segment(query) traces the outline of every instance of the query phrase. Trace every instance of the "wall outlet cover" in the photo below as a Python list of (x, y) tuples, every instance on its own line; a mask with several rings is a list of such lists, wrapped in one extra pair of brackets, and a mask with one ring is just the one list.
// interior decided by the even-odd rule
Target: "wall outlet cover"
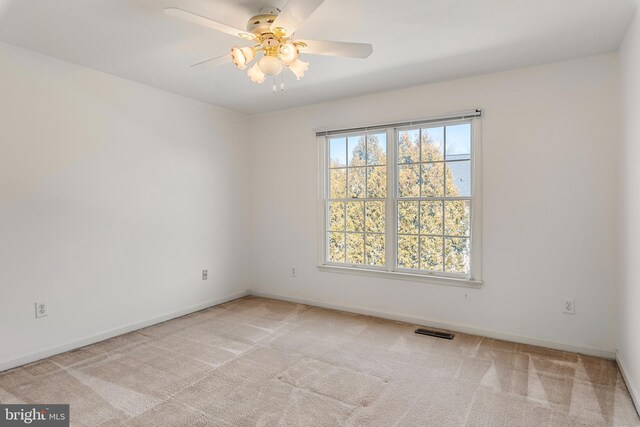
[(563, 313), (568, 314), (575, 314), (575, 299), (570, 298), (566, 298), (564, 299), (563, 300)]
[(44, 317), (48, 316), (48, 302), (45, 300), (41, 300), (35, 303), (35, 317), (38, 318)]

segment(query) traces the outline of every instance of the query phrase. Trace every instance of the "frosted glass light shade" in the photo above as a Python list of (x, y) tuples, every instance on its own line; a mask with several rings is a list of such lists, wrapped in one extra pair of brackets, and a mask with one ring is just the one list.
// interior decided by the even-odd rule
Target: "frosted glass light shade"
[(296, 59), (295, 61), (288, 65), (289, 69), (293, 72), (297, 79), (298, 81), (302, 78), (309, 67), (309, 63)]
[(231, 52), (232, 60), (235, 65), (241, 70), (246, 68), (247, 64), (253, 60), (255, 56), (255, 52), (253, 48), (249, 47), (237, 48), (239, 47), (232, 47)]
[(285, 64), (289, 64), (293, 62), (297, 59), (299, 54), (298, 49), (296, 45), (290, 42), (281, 45), (279, 53), (279, 57)]
[(258, 63), (260, 70), (265, 74), (270, 76), (274, 76), (278, 74), (282, 71), (282, 65), (281, 61), (277, 58), (273, 56), (263, 56)]
[(248, 70), (247, 75), (250, 79), (252, 82), (260, 84), (264, 82), (266, 78), (265, 74), (262, 72), (258, 64), (256, 63), (255, 65)]

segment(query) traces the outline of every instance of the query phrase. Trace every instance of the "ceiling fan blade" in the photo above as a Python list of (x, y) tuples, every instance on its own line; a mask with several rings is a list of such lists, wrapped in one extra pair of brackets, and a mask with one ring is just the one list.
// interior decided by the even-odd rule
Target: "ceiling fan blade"
[(197, 14), (175, 7), (168, 7), (164, 9), (165, 14), (175, 17), (200, 25), (225, 33), (248, 40), (254, 40), (255, 36), (252, 34), (245, 31), (213, 20)]
[(301, 52), (309, 54), (320, 55), (344, 57), (361, 58), (367, 58), (372, 54), (373, 48), (371, 44), (362, 43), (342, 42), (315, 40), (295, 40), (304, 43), (308, 46), (300, 48)]
[(299, 27), (325, 0), (289, 0), (286, 4), (281, 12), (272, 24), (270, 28), (273, 30), (276, 28), (283, 28), (286, 32), (286, 36), (291, 36)]
[(211, 68), (220, 65), (231, 62), (232, 59), (230, 54), (225, 54), (220, 56), (210, 59), (191, 65), (192, 69), (196, 67), (199, 69)]

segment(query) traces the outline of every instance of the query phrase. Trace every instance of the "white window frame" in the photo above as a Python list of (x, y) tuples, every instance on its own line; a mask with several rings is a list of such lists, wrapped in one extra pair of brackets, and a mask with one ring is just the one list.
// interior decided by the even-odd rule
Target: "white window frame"
[[(479, 287), (483, 284), (482, 277), (482, 224), (481, 220), (482, 204), (481, 159), (481, 119), (478, 117), (471, 119), (433, 121), (421, 128), (466, 123), (471, 124), (471, 193), (470, 202), (471, 206), (470, 263), (470, 275), (453, 273), (412, 270), (396, 267), (397, 237), (397, 215), (396, 206), (398, 201), (396, 183), (398, 170), (397, 153), (397, 137), (400, 130), (416, 127), (405, 126), (391, 127), (368, 132), (346, 132), (329, 136), (318, 136), (319, 193), (320, 216), (319, 227), (318, 267), (322, 271), (380, 277), (466, 287)], [(385, 267), (332, 262), (328, 261), (328, 242), (327, 235), (329, 178), (328, 173), (329, 149), (328, 139), (332, 138), (386, 132), (387, 136), (387, 195), (385, 205)]]

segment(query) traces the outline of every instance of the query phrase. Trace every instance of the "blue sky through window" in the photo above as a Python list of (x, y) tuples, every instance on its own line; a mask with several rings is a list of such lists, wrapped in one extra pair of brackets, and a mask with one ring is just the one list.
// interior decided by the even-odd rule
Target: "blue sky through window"
[(331, 166), (333, 167), (346, 166), (346, 138), (336, 138), (334, 139), (330, 139), (330, 152)]
[[(331, 167), (343, 167), (347, 166), (347, 153), (350, 165), (352, 163), (354, 150), (362, 137), (362, 135), (347, 137), (336, 138), (332, 138), (329, 140)], [(378, 139), (378, 145), (383, 153), (386, 155), (387, 145), (387, 137), (386, 133), (370, 134)], [(348, 144), (348, 151), (347, 148), (347, 142)]]
[(446, 135), (447, 143), (446, 152), (447, 160), (453, 160), (457, 158), (461, 158), (470, 159), (471, 140), (471, 127), (469, 123), (465, 124), (447, 126), (447, 131)]
[[(471, 147), (471, 127), (469, 123), (446, 126), (446, 160), (466, 160), (470, 159)], [(353, 156), (353, 152), (359, 141), (362, 136), (347, 137), (330, 139), (330, 158), (332, 167), (343, 167), (347, 166), (347, 154), (351, 162)], [(423, 133), (427, 133), (433, 141), (433, 145), (439, 148), (441, 152), (444, 150), (444, 127), (422, 129)], [(375, 134), (378, 138), (381, 149), (386, 153), (386, 133)], [(454, 168), (461, 171), (466, 168)], [(468, 177), (461, 177), (464, 179), (468, 180)]]

